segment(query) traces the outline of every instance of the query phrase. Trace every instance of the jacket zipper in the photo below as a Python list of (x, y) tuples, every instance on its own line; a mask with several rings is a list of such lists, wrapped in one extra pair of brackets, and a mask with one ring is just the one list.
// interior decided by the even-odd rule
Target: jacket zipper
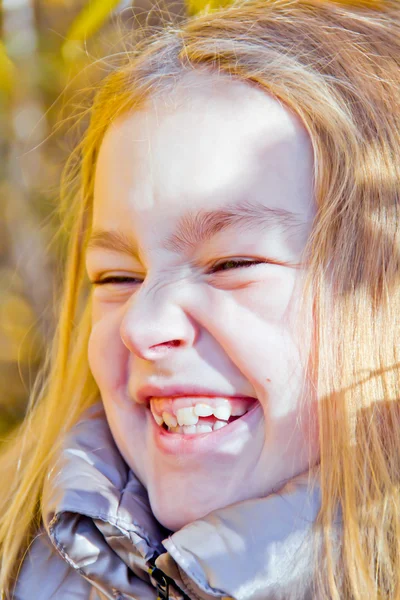
[(183, 600), (191, 600), (177, 585), (174, 580), (165, 574), (162, 570), (155, 566), (154, 562), (157, 557), (155, 556), (150, 559), (149, 563), (148, 572), (152, 578), (156, 581), (157, 596), (157, 600), (169, 600), (169, 590), (171, 585), (175, 587), (182, 596)]

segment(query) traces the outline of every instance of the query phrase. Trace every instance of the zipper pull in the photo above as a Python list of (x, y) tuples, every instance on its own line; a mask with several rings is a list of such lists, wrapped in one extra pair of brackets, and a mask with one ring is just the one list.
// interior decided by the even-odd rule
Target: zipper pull
[(148, 561), (148, 571), (149, 575), (153, 578), (156, 584), (157, 594), (158, 592), (157, 600), (169, 600), (169, 593), (171, 587), (174, 590), (182, 597), (182, 600), (191, 600), (191, 598), (178, 586), (176, 582), (155, 565), (155, 561), (158, 555), (154, 554)]
[(148, 572), (153, 579), (154, 579), (156, 583), (156, 587), (158, 595), (157, 596), (157, 600), (169, 600), (169, 583), (167, 578), (163, 572), (158, 568), (154, 565), (152, 565), (148, 568)]

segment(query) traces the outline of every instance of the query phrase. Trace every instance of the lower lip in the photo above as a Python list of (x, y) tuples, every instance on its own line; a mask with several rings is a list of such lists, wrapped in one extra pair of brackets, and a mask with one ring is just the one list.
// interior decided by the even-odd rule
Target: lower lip
[(220, 429), (209, 433), (189, 435), (169, 432), (157, 424), (149, 411), (149, 416), (151, 423), (152, 432), (157, 448), (166, 454), (172, 455), (193, 454), (207, 454), (218, 450), (219, 444), (231, 436), (239, 435), (255, 428), (262, 414), (262, 409), (261, 404), (257, 401), (252, 409), (243, 416)]

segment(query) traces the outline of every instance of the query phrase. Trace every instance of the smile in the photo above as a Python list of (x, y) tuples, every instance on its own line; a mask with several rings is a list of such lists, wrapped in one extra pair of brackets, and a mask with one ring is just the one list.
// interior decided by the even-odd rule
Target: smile
[(254, 407), (257, 401), (250, 398), (230, 398), (203, 396), (182, 397), (168, 398), (152, 397), (150, 401), (150, 410), (156, 424), (166, 432), (188, 436), (195, 436), (212, 433), (227, 426), (242, 417)]
[[(160, 452), (165, 456), (177, 457), (207, 456), (225, 453), (237, 452), (247, 444), (252, 442), (263, 428), (263, 409), (261, 403), (254, 399), (246, 398), (247, 410), (243, 415), (232, 415), (225, 419), (215, 417), (214, 413), (207, 417), (202, 417), (191, 412), (178, 412), (182, 408), (196, 408), (200, 405), (213, 403), (214, 399), (207, 397), (197, 397), (193, 398), (185, 397), (173, 398), (154, 398), (154, 405), (158, 400), (169, 403), (170, 411), (156, 412), (152, 406), (148, 407), (149, 421), (153, 441)], [(167, 426), (163, 418), (162, 424), (160, 419), (164, 412), (174, 416), (177, 422), (176, 426)], [(179, 425), (178, 418), (185, 418), (198, 418), (196, 424), (188, 425)], [(233, 403), (234, 399), (219, 398), (217, 399)], [(181, 402), (185, 402), (186, 406), (177, 407)], [(214, 425), (220, 420), (224, 425)], [(201, 430), (202, 426), (207, 426), (207, 431)], [(179, 428), (174, 430), (173, 427)]]

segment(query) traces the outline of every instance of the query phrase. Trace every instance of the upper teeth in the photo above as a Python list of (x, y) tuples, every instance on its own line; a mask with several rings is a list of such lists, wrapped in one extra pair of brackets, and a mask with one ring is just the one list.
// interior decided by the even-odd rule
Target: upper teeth
[(176, 411), (176, 415), (179, 426), (186, 425), (194, 425), (198, 423), (199, 417), (195, 412), (195, 407), (187, 407), (185, 408), (181, 408)]
[(231, 408), (228, 404), (227, 406), (218, 406), (214, 411), (214, 416), (218, 419), (228, 421), (231, 415)]
[(211, 406), (204, 403), (198, 403), (194, 408), (194, 413), (198, 416), (204, 417), (211, 416), (213, 413), (213, 409)]
[(172, 414), (165, 412), (163, 412), (162, 415), (161, 420), (165, 422), (167, 426), (172, 427), (178, 426), (177, 425), (177, 419)]
[(218, 399), (218, 406), (212, 406), (204, 402), (204, 400), (200, 401), (193, 406), (180, 408), (176, 409), (175, 414), (165, 411), (162, 412), (162, 416), (156, 412), (151, 404), (151, 411), (157, 423), (161, 426), (164, 422), (168, 427), (185, 426), (192, 426), (197, 424), (200, 417), (206, 417), (214, 415), (217, 420), (224, 421), (229, 421), (231, 416), (241, 416), (246, 413), (249, 407), (247, 401), (233, 403), (233, 408), (228, 400)]

